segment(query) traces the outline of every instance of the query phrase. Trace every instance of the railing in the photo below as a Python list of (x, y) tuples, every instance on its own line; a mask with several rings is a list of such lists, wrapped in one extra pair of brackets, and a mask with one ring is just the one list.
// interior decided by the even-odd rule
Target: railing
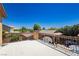
[[(58, 36), (50, 34), (40, 33), (39, 32), (40, 36), (39, 34), (41, 40), (43, 38), (45, 37), (46, 37), (46, 36), (51, 38), (53, 42), (50, 44), (54, 44), (52, 45), (54, 46), (63, 51), (63, 49), (65, 53), (69, 53), (71, 55), (79, 55), (79, 37), (67, 36), (62, 35)], [(48, 43), (50, 43), (49, 41)]]
[[(37, 34), (35, 33), (33, 34), (33, 33), (31, 33), (32, 34), (32, 36), (27, 37), (28, 35), (27, 33), (23, 33), (22, 35), (21, 33), (7, 33), (5, 37), (3, 37), (4, 38), (3, 41), (4, 43), (7, 41), (7, 42), (20, 41), (20, 40), (23, 40), (23, 38), (26, 39), (31, 37), (33, 40), (35, 38), (37, 39), (37, 37), (38, 37), (38, 39), (44, 40), (42, 38), (44, 38), (46, 36), (50, 37), (52, 41), (52, 42), (48, 41), (48, 43), (52, 44), (52, 46), (55, 46), (56, 48), (59, 49), (60, 51), (63, 51), (65, 53), (72, 55), (74, 54), (74, 55), (78, 55), (79, 54), (79, 37), (65, 36), (64, 35), (60, 35), (60, 36), (59, 35), (53, 35), (53, 34), (45, 34), (45, 33), (43, 34), (43, 33), (38, 33), (38, 36), (37, 36)], [(36, 36), (35, 36), (36, 35)]]

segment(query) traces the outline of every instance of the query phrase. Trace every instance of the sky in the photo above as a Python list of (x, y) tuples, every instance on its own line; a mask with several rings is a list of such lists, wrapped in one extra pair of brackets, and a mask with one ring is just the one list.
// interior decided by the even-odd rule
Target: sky
[(23, 26), (28, 28), (32, 28), (34, 24), (40, 24), (42, 28), (43, 27), (47, 28), (54, 27), (59, 28), (67, 25), (71, 26), (69, 25), (79, 24), (79, 4), (75, 3), (74, 4), (72, 3), (73, 4), (61, 3), (15, 3), (17, 4), (14, 3), (10, 4), (12, 3), (8, 3), (4, 4), (6, 3), (3, 4), (6, 14), (6, 18), (3, 19), (3, 24), (11, 26), (14, 26), (16, 28), (21, 28)]

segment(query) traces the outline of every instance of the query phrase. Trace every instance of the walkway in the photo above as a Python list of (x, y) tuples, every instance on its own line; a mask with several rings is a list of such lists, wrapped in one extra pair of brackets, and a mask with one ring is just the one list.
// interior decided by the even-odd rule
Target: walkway
[(35, 40), (28, 40), (19, 42), (12, 43), (8, 43), (5, 47), (4, 45), (1, 49), (0, 47), (0, 55), (13, 56), (26, 56), (24, 55), (29, 56), (66, 56), (66, 55), (60, 52), (45, 45)]

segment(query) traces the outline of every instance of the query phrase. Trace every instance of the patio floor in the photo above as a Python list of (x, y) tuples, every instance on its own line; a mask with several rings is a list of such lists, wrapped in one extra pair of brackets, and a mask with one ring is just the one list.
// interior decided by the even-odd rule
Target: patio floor
[(9, 43), (6, 45), (2, 47), (0, 47), (0, 55), (7, 56), (68, 56), (60, 52), (45, 45), (35, 40), (27, 40), (25, 41), (16, 42), (12, 43)]

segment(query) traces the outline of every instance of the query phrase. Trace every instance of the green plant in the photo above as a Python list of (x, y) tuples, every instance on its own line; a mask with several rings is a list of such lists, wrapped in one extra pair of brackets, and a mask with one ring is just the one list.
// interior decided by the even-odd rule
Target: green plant
[(62, 32), (64, 35), (73, 36), (77, 36), (79, 33), (79, 24), (71, 26), (64, 26), (64, 27), (57, 30), (58, 32)]
[(42, 30), (46, 30), (45, 26), (44, 28), (43, 26)]
[(28, 30), (24, 27), (23, 26), (20, 30), (20, 32), (27, 32)]
[(12, 34), (10, 36), (11, 42), (16, 41), (20, 40), (19, 39), (19, 35), (15, 34), (16, 35)]
[(5, 34), (6, 30), (5, 32), (3, 29), (2, 34), (3, 39), (6, 38), (6, 32)]
[(52, 27), (47, 30), (57, 30), (57, 28), (54, 28)]
[(36, 30), (40, 30), (41, 28), (42, 27), (38, 24), (34, 24), (34, 25), (33, 29)]

